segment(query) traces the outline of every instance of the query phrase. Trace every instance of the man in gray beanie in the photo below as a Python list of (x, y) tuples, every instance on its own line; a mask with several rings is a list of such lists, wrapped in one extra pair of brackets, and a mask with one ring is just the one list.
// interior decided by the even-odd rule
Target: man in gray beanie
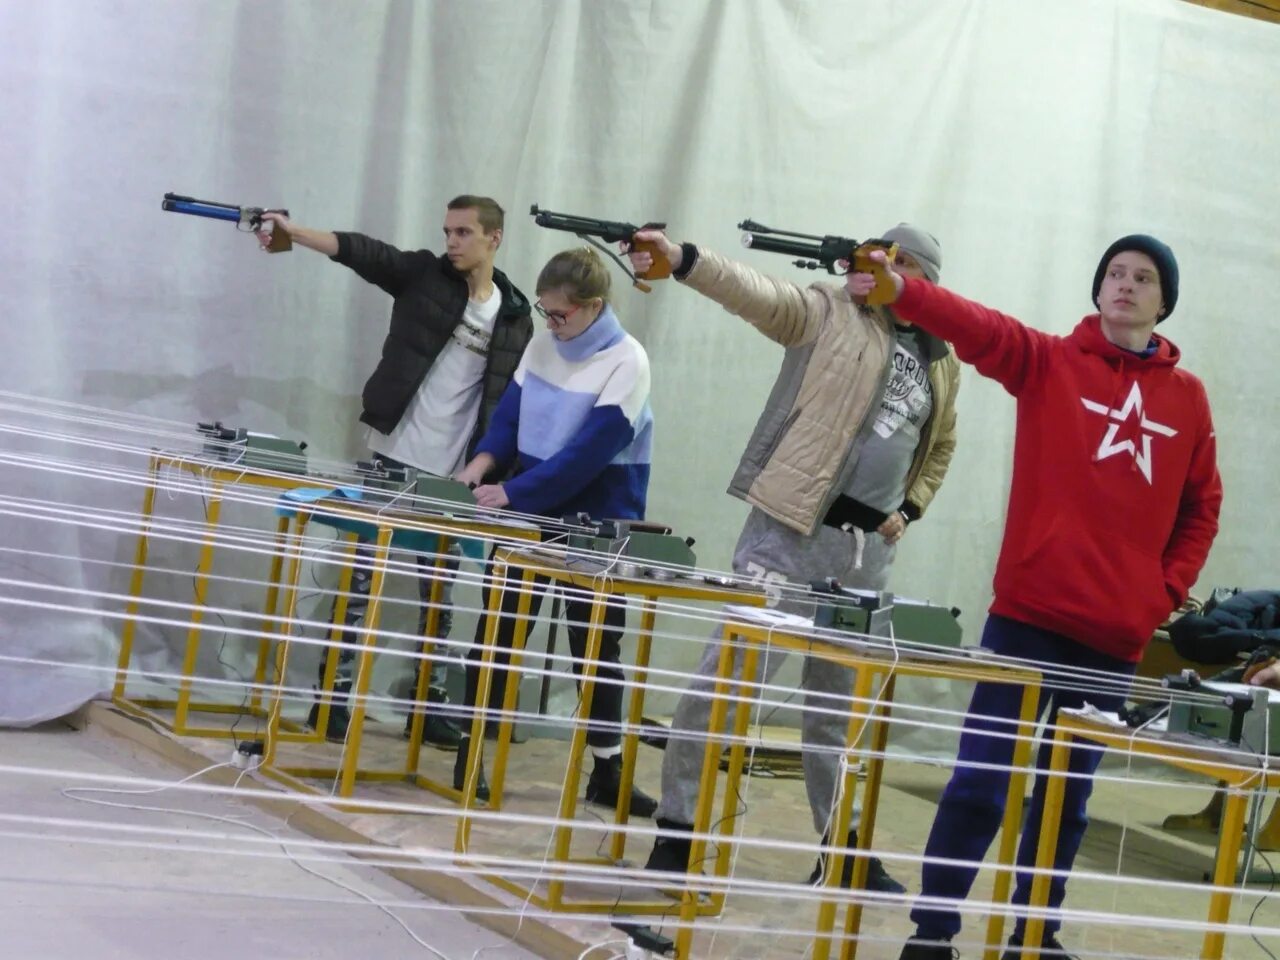
[(899, 254), (906, 253), (906, 261), (913, 261), (929, 281), (936, 284), (939, 280), (941, 267), (941, 253), (939, 241), (930, 234), (907, 223), (901, 223), (885, 232), (880, 239), (885, 242), (899, 244)]
[[(796, 598), (814, 581), (834, 576), (844, 587), (885, 590), (898, 543), (909, 524), (923, 516), (945, 475), (954, 450), (959, 364), (947, 343), (899, 319), (892, 310), (855, 300), (845, 287), (820, 282), (807, 287), (772, 278), (701, 247), (675, 244), (659, 231), (640, 231), (636, 239), (654, 241), (681, 283), (712, 299), (786, 349), (781, 369), (728, 490), (752, 506), (733, 555), (734, 572), (764, 585), (776, 610), (811, 613), (812, 605)], [(708, 644), (696, 678), (677, 706), (663, 764), (662, 795), (656, 818), (660, 833), (646, 867), (681, 874), (689, 870), (692, 826), (720, 645)], [(818, 658), (805, 658), (801, 681), (805, 696), (802, 718), (803, 766), (813, 822), (825, 845), (856, 844), (856, 834), (831, 839), (829, 827), (845, 743), (852, 672)], [(895, 269), (936, 283), (941, 265), (940, 244), (928, 233), (903, 222), (882, 237), (898, 245)], [(901, 894), (906, 888), (889, 876), (878, 858), (868, 863), (867, 889)], [(786, 658), (774, 651), (762, 666), (760, 682), (769, 683)], [(653, 263), (650, 253), (631, 252), (632, 265), (641, 273)], [(846, 855), (842, 883), (849, 884), (855, 858)], [(820, 856), (810, 881), (822, 881), (826, 859)]]

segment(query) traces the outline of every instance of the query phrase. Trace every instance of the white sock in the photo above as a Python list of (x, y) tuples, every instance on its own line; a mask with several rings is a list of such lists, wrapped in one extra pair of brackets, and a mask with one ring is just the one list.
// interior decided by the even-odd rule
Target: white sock
[(619, 744), (612, 747), (591, 747), (591, 752), (596, 759), (602, 760), (606, 760), (616, 756), (620, 756), (623, 747)]

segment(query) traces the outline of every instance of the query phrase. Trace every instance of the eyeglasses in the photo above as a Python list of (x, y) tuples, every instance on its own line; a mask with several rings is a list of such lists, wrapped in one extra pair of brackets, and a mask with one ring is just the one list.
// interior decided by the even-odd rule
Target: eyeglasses
[(563, 312), (557, 311), (548, 311), (538, 301), (533, 304), (534, 309), (540, 317), (553, 323), (558, 326), (564, 325), (568, 320), (571, 317), (582, 308), (581, 304), (575, 306), (571, 309)]

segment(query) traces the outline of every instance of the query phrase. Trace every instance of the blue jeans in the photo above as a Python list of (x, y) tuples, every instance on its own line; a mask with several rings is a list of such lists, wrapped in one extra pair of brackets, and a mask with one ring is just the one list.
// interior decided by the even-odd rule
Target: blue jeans
[[(1016, 732), (1023, 690), (1020, 686), (982, 682), (976, 685), (963, 727), (956, 767), (940, 801), (926, 848), (926, 857), (966, 861), (963, 865), (940, 864), (927, 859), (922, 872), (922, 895), (965, 900), (990, 845), (1002, 823), (1015, 741), (1009, 737)], [(1086, 701), (1103, 711), (1118, 711), (1137, 665), (1107, 656), (1066, 637), (996, 615), (990, 615), (984, 629), (982, 645), (994, 652), (1071, 668), (1104, 671), (1115, 676), (1115, 683), (1099, 679), (1096, 691), (1081, 690), (1089, 681), (1059, 679), (1046, 673), (1037, 710), (1037, 717), (1051, 704), (1050, 723), (1056, 723), (1058, 709), (1081, 707)], [(1054, 869), (1067, 872), (1072, 866), (1088, 823), (1085, 807), (1092, 790), (1092, 776), (1103, 756), (1103, 748), (1084, 745), (1070, 750), (1069, 771), (1080, 776), (1067, 779)], [(957, 910), (917, 905), (911, 913), (921, 939), (950, 940), (961, 929), (961, 916)], [(1034, 867), (1047, 780), (1038, 774), (1016, 861), (1020, 868)], [(1033, 874), (1019, 869), (1012, 903), (1027, 905)], [(1051, 879), (1048, 907), (1057, 910), (1065, 897), (1065, 876), (1056, 876)], [(1047, 769), (1052, 745), (1050, 736), (1041, 745), (1036, 764), (1038, 772)], [(1061, 921), (1051, 918), (1046, 921), (1046, 936), (1057, 932)], [(1021, 938), (1025, 919), (1018, 918), (1014, 933)], [(1005, 768), (983, 769), (972, 764)]]

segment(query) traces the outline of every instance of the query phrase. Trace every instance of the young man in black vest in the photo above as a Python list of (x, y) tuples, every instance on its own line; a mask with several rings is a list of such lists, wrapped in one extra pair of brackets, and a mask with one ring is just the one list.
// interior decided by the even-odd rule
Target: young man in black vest
[[(462, 195), (448, 202), (444, 223), (444, 256), (425, 249), (407, 252), (359, 233), (321, 231), (302, 227), (277, 214), (264, 215), (273, 230), (285, 230), (295, 243), (327, 255), (393, 297), (390, 325), (379, 362), (363, 388), (361, 421), (368, 426), (367, 441), (374, 455), (388, 466), (408, 465), (438, 476), (450, 476), (465, 464), (512, 377), (533, 331), (529, 301), (493, 263), (503, 235), (504, 210), (489, 197)], [(349, 717), (345, 701), (352, 684), (353, 636), (345, 635), (327, 733), (329, 739), (344, 740)], [(365, 614), (370, 581), (370, 551), (361, 550), (345, 623), (356, 624)], [(423, 739), (445, 749), (457, 749), (459, 728), (436, 712), (429, 712)], [(419, 557), (420, 634), (425, 628), (433, 558)], [(428, 701), (444, 703), (444, 665), (436, 663)], [(447, 637), (451, 623), (451, 580), (447, 580), (440, 634)], [(265, 230), (258, 235), (265, 248), (271, 234)], [(450, 568), (455, 571), (460, 554), (456, 547)], [(312, 726), (316, 722), (318, 704), (312, 709)]]

